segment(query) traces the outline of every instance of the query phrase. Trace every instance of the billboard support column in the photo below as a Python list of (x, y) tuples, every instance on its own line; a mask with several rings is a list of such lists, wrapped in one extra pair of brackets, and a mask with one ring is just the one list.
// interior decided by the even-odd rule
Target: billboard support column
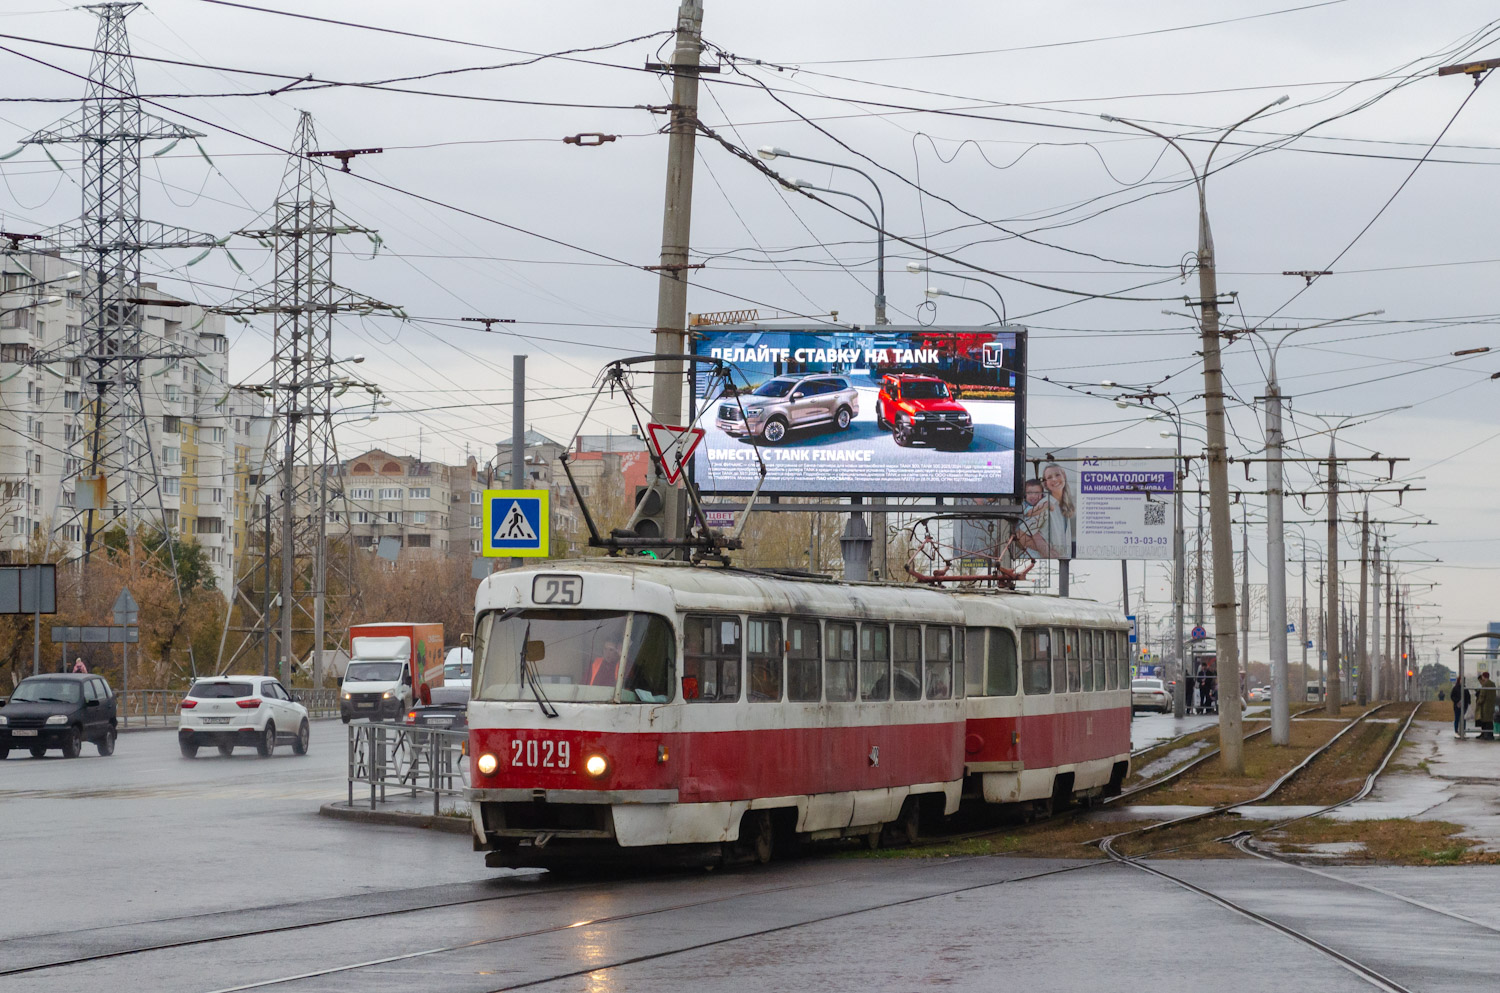
[(1069, 570), (1070, 560), (1066, 558), (1059, 559), (1059, 596), (1066, 597), (1069, 595)]
[[(844, 569), (844, 578), (848, 581), (863, 582), (869, 578), (872, 540), (869, 530), (865, 525), (863, 515), (856, 510), (849, 515), (848, 522), (841, 538), (841, 545)], [(856, 496), (851, 498), (851, 504), (856, 507), (862, 503), (862, 497)]]
[(888, 581), (888, 547), (887, 516), (884, 511), (871, 512), (870, 523), (872, 542), (870, 549), (870, 566), (874, 578), (879, 581)]

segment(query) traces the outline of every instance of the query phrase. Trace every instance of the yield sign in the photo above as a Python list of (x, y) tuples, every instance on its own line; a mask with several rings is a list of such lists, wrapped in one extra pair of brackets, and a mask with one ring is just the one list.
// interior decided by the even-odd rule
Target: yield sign
[(668, 483), (676, 484), (681, 477), (685, 464), (704, 436), (704, 430), (700, 428), (665, 425), (652, 423), (646, 425), (649, 440), (652, 448), (661, 460)]

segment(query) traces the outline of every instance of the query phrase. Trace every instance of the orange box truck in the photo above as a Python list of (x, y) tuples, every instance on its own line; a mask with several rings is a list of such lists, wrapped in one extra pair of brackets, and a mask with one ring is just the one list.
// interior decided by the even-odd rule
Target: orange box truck
[(361, 718), (380, 720), (396, 718), (410, 708), (418, 697), (421, 685), (440, 686), (443, 681), (444, 628), (440, 623), (381, 622), (354, 625), (349, 628), (350, 656), (341, 687), (340, 710), (344, 723)]

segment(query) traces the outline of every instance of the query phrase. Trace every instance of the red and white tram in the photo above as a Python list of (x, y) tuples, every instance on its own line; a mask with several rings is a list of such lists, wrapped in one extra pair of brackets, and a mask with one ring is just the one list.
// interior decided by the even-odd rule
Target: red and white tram
[(589, 559), (498, 573), (483, 581), (476, 596), (475, 670), (469, 712), (474, 842), (493, 866), (558, 865), (628, 855), (709, 861), (768, 858), (779, 843), (842, 837), (915, 836), (919, 821), (957, 811), (966, 781), (992, 803), (1036, 800), (1117, 786), (1128, 764), (1129, 682), (1113, 640), (1124, 627), (1093, 604), (1013, 594), (958, 594), (877, 584), (854, 584), (640, 559)]
[(996, 592), (953, 594), (965, 613), (967, 670), (965, 764), (970, 794), (990, 803), (1032, 802), (1046, 811), (1075, 797), (1117, 793), (1129, 770), (1131, 705), (1128, 627), (1112, 611), (1094, 602)]

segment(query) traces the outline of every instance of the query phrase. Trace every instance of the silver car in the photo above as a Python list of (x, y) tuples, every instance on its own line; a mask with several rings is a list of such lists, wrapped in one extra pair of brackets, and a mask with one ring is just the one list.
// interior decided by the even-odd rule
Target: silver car
[(858, 392), (845, 377), (828, 374), (781, 375), (767, 381), (751, 393), (737, 398), (724, 398), (720, 402), (715, 424), (718, 429), (731, 436), (750, 438), (759, 443), (780, 444), (791, 430), (819, 425), (830, 424), (842, 431), (847, 429), (858, 414)]

